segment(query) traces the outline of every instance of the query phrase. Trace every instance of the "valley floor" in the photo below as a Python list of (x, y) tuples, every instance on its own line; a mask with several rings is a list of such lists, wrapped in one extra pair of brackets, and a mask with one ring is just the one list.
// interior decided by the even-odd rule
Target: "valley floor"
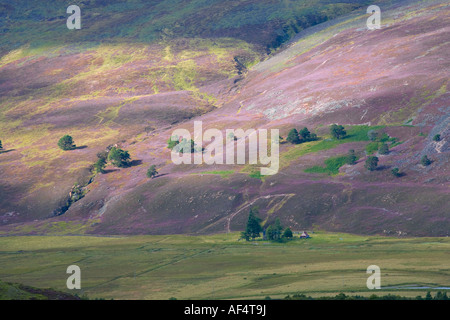
[[(287, 243), (253, 242), (238, 241), (239, 233), (198, 236), (175, 235), (165, 236), (101, 237), (75, 236), (17, 236), (0, 238), (0, 281), (18, 283), (40, 288), (49, 288), (91, 298), (140, 299), (247, 299), (281, 298), (298, 293), (303, 293), (314, 297), (333, 295), (342, 292), (354, 295), (383, 295), (389, 293), (408, 297), (425, 296), (427, 291), (439, 291), (435, 288), (450, 287), (450, 238), (391, 238), (320, 232), (314, 232), (311, 239), (296, 239)], [(67, 267), (74, 264), (81, 268), (81, 290), (70, 290), (66, 289)], [(365, 271), (370, 264), (381, 267), (381, 290), (368, 290), (366, 284), (369, 275)], [(413, 285), (424, 289), (408, 289), (403, 286)]]

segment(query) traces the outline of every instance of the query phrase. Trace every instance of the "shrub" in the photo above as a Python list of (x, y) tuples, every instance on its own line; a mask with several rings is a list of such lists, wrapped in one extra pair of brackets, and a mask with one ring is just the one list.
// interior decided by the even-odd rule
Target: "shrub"
[[(440, 134), (436, 134), (433, 138), (433, 142), (434, 141), (438, 142), (441, 141), (441, 137)], [(1, 146), (1, 140), (0, 142), (0, 148)]]
[(399, 172), (399, 168), (393, 168), (391, 171), (392, 175), (396, 177), (400, 177), (401, 175), (400, 170)]
[(348, 154), (346, 158), (346, 163), (350, 165), (354, 165), (358, 159), (356, 155), (354, 150), (352, 149), (350, 149)]
[(378, 150), (378, 153), (382, 155), (385, 155), (389, 153), (389, 148), (387, 144), (385, 143), (381, 144), (381, 145)]
[[(174, 137), (170, 137), (167, 142), (168, 146), (167, 147), (171, 150), (177, 145), (180, 143), (180, 142), (177, 136), (174, 136)], [(175, 141), (172, 140), (172, 138), (174, 138)]]
[(373, 171), (377, 169), (379, 158), (375, 156), (369, 156), (366, 160), (365, 164), (365, 168), (369, 170), (369, 171)]
[(421, 164), (424, 166), (429, 166), (431, 164), (431, 160), (426, 156), (428, 155), (424, 155), (421, 159)]
[(97, 173), (104, 173), (104, 168), (106, 165), (106, 159), (104, 158), (100, 158), (95, 162), (94, 167)]
[(157, 169), (156, 171), (156, 167), (157, 166), (154, 165), (150, 166), (150, 167), (147, 172), (147, 176), (148, 178), (152, 178), (153, 179), (158, 173)]
[(2, 142), (0, 139), (0, 150), (2, 150), (3, 149)]
[(65, 151), (72, 150), (76, 148), (76, 145), (75, 145), (72, 137), (68, 135), (64, 135), (58, 142), (58, 147)]
[(346, 135), (347, 134), (344, 127), (341, 125), (334, 124), (330, 126), (330, 132), (333, 137), (339, 140), (344, 138)]
[(119, 167), (128, 167), (130, 164), (130, 157), (129, 152), (116, 147), (112, 147), (108, 155), (108, 159), (114, 166)]

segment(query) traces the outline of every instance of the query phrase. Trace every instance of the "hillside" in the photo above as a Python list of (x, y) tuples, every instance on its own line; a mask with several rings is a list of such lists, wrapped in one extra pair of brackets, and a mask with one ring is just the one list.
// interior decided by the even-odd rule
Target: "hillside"
[[(129, 234), (208, 233), (238, 231), (243, 228), (250, 207), (257, 206), (264, 221), (271, 222), (277, 217), (296, 230), (315, 228), (363, 234), (447, 236), (450, 229), (449, 202), (449, 117), (447, 84), (449, 76), (449, 6), (445, 1), (382, 3), (382, 29), (371, 31), (366, 28), (366, 2), (360, 1), (229, 1), (159, 1), (150, 3), (137, 1), (80, 1), (84, 27), (74, 32), (65, 27), (66, 0), (47, 6), (37, 1), (0, 2), (3, 33), (0, 42), (0, 135), (4, 148), (0, 155), (0, 234)], [(176, 128), (192, 129), (196, 120), (202, 120), (204, 129), (277, 128), (285, 138), (290, 129), (308, 127), (320, 140), (294, 145), (287, 143), (280, 145), (280, 169), (277, 175), (262, 177), (256, 175), (257, 165), (173, 165), (166, 142)], [(93, 176), (90, 167), (96, 160), (96, 154), (114, 143), (130, 152), (133, 162), (130, 168), (107, 167), (107, 173)], [(365, 160), (382, 141), (370, 142), (368, 135), (369, 130), (376, 130), (380, 138), (390, 143), (390, 154), (380, 156), (379, 170), (369, 171), (364, 168)], [(73, 136), (78, 148), (67, 153), (57, 148), (57, 141), (64, 133)], [(344, 155), (352, 148), (360, 158), (355, 165), (336, 165), (336, 157)], [(334, 123), (344, 125), (349, 136), (341, 140), (332, 139), (328, 127)], [(73, 184), (83, 186), (83, 198), (66, 206)], [(146, 171), (153, 163), (161, 174), (155, 179), (147, 179)], [(425, 154), (433, 161), (426, 167), (419, 162)], [(398, 167), (403, 175), (395, 178), (390, 171)], [(439, 133), (440, 141), (432, 140)]]

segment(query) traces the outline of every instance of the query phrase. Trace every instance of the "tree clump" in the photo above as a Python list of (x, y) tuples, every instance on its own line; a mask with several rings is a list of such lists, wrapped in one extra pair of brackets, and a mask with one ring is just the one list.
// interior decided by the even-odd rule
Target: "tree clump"
[(311, 133), (307, 127), (305, 127), (299, 131), (298, 132), (296, 128), (291, 129), (287, 136), (286, 141), (291, 143), (292, 144), (298, 144), (310, 141), (314, 141), (317, 140), (317, 136), (315, 133)]
[(269, 226), (266, 231), (266, 234), (268, 239), (273, 241), (277, 241), (281, 240), (283, 227), (281, 225), (279, 218), (277, 218), (274, 224)]

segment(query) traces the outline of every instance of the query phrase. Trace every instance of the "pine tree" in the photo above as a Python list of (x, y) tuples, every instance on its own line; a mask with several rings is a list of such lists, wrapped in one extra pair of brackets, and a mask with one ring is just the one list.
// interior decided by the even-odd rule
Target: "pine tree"
[(291, 239), (293, 238), (293, 234), (290, 228), (288, 227), (284, 230), (283, 235), (282, 237), (284, 238)]
[(114, 166), (119, 167), (128, 167), (130, 164), (130, 157), (129, 152), (116, 147), (112, 147), (108, 155), (108, 159)]
[(301, 142), (298, 131), (294, 128), (289, 133), (286, 140), (291, 143), (294, 144), (299, 144)]
[(347, 134), (344, 127), (341, 125), (334, 124), (330, 126), (330, 132), (333, 137), (339, 140), (344, 138), (346, 135)]
[(58, 142), (58, 145), (63, 151), (72, 150), (76, 148), (76, 146), (73, 141), (73, 139), (72, 137), (68, 135), (64, 135)]
[(250, 209), (250, 210), (245, 232), (243, 234), (246, 240), (252, 239), (253, 240), (258, 237), (260, 237), (260, 234), (262, 230), (262, 228), (260, 224), (261, 220), (258, 216), (257, 218), (258, 210), (255, 208)]
[(311, 139), (311, 134), (309, 130), (308, 131), (307, 127), (305, 127), (298, 132), (299, 134), (300, 139), (306, 141), (310, 141)]
[(106, 166), (106, 162), (105, 158), (98, 158), (98, 159), (94, 165), (94, 167), (97, 173), (104, 173), (104, 167)]

